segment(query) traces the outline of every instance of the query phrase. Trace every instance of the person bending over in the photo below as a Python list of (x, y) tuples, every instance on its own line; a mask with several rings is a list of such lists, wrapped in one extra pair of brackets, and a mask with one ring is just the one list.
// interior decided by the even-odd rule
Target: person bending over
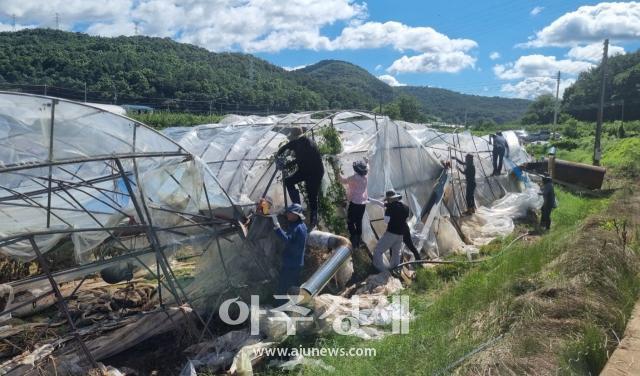
[(306, 243), (308, 235), (306, 226), (304, 222), (303, 206), (294, 203), (286, 209), (286, 214), (288, 225), (286, 232), (281, 228), (277, 218), (274, 217), (274, 230), (279, 237), (285, 242), (285, 247), (282, 254), (282, 262), (277, 290), (277, 294), (282, 295), (287, 294), (290, 288), (299, 286), (301, 273), (304, 262), (304, 258)]

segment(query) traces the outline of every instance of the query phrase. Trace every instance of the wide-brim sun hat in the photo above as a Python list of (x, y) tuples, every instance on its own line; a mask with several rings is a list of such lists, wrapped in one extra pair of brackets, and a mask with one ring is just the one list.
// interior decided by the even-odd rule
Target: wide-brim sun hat
[(301, 205), (296, 203), (297, 204), (293, 204), (286, 208), (285, 213), (292, 213), (297, 215), (301, 220), (305, 220), (304, 211), (304, 210)]
[(388, 201), (386, 202), (392, 201), (396, 201), (402, 199), (402, 195), (399, 194), (393, 190), (390, 190), (385, 193), (385, 197), (384, 201)]

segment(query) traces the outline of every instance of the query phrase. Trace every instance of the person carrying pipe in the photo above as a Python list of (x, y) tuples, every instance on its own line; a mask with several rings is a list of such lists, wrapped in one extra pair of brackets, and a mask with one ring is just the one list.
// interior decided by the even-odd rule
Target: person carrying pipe
[[(297, 171), (292, 175), (285, 178), (285, 183), (289, 196), (294, 204), (301, 204), (300, 194), (295, 185), (304, 182), (307, 194), (307, 198), (309, 203), (310, 215), (309, 231), (318, 225), (318, 198), (324, 173), (324, 167), (319, 150), (315, 142), (304, 135), (303, 129), (299, 127), (295, 127), (290, 129), (289, 142), (281, 147), (276, 154), (276, 157), (280, 157), (285, 151), (292, 151), (295, 156), (294, 162), (297, 166)], [(286, 168), (282, 162), (276, 165), (281, 169)]]
[(475, 205), (475, 199), (476, 179), (475, 181), (476, 173), (473, 155), (471, 154), (466, 154), (464, 162), (456, 157), (453, 158), (459, 163), (465, 167), (462, 170), (458, 165), (458, 169), (465, 177), (466, 185), (466, 189), (465, 196), (467, 208), (465, 214), (469, 215), (475, 213), (476, 206)]
[(285, 295), (291, 287), (296, 287), (300, 285), (300, 278), (304, 261), (305, 249), (308, 235), (307, 228), (304, 222), (305, 218), (303, 213), (304, 211), (300, 204), (294, 203), (287, 208), (285, 212), (288, 223), (288, 227), (286, 231), (282, 229), (276, 217), (274, 215), (274, 230), (279, 237), (285, 241), (285, 247), (282, 254), (282, 263), (278, 285), (276, 293), (280, 295)]
[(509, 148), (507, 140), (504, 137), (501, 131), (498, 131), (495, 135), (491, 135), (493, 146), (492, 156), (493, 166), (493, 171), (492, 176), (497, 176), (502, 173), (503, 161), (504, 157), (509, 155)]
[(542, 180), (543, 185), (542, 190), (539, 194), (543, 196), (543, 204), (541, 210), (541, 216), (540, 225), (542, 229), (546, 230), (550, 230), (551, 222), (550, 216), (553, 209), (556, 208), (556, 204), (555, 191), (553, 186), (553, 182), (551, 176), (545, 175)]
[[(405, 231), (408, 227), (407, 222), (410, 212), (409, 207), (400, 201), (403, 196), (391, 190), (386, 192), (384, 202), (385, 211), (384, 216), (384, 220), (387, 225), (387, 229), (378, 242), (373, 253), (373, 265), (381, 272), (393, 270), (401, 261), (401, 248)], [(391, 248), (391, 264), (388, 269), (384, 262), (384, 253)]]
[(350, 240), (354, 249), (358, 248), (360, 244), (362, 235), (362, 222), (368, 198), (368, 193), (367, 189), (368, 181), (368, 166), (366, 161), (358, 161), (353, 163), (354, 174), (346, 178), (342, 176), (339, 177), (340, 182), (347, 186), (347, 198), (349, 202), (347, 212), (347, 225), (350, 236)]

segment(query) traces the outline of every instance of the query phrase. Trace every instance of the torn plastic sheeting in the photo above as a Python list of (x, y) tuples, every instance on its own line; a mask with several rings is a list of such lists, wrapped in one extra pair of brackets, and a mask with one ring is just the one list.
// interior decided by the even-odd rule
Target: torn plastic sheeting
[(488, 243), (495, 238), (505, 236), (513, 232), (514, 228), (514, 224), (513, 219), (521, 218), (525, 217), (528, 211), (534, 209), (539, 209), (542, 204), (542, 199), (538, 194), (539, 190), (536, 185), (531, 185), (525, 192), (519, 193), (509, 193), (502, 198), (494, 202), (492, 206), (478, 208), (475, 214), (461, 219), (460, 223), (462, 230), (472, 242), (475, 245), (483, 245)]
[(317, 297), (313, 303), (315, 320), (318, 333), (331, 333), (340, 328), (345, 320), (356, 320), (349, 323), (348, 334), (367, 340), (379, 339), (390, 333), (381, 328), (386, 327), (395, 321), (412, 320), (414, 316), (404, 310), (400, 303), (389, 302), (386, 296), (355, 295), (348, 299), (343, 297), (325, 294)]
[[(166, 154), (166, 157), (137, 157), (135, 166), (130, 158), (122, 158), (123, 167), (128, 174), (137, 200), (168, 209), (178, 208), (195, 214), (207, 206), (202, 190), (207, 188), (212, 207), (229, 207), (231, 203), (206, 167), (195, 159), (185, 158), (188, 154), (177, 144), (153, 130), (130, 119), (83, 104), (60, 99), (13, 93), (0, 93), (0, 163), (14, 169), (0, 172), (0, 179), (7, 188), (0, 193), (0, 237), (9, 237), (40, 231), (73, 229), (74, 235), (57, 234), (38, 236), (34, 239), (42, 252), (47, 252), (66, 237), (72, 238), (78, 260), (85, 262), (96, 261), (90, 257), (83, 258), (110, 236), (106, 231), (83, 232), (78, 230), (116, 225), (126, 227), (127, 216), (141, 224), (124, 193), (123, 180), (115, 163), (104, 156), (112, 156), (148, 153)], [(27, 241), (2, 246), (2, 252), (11, 257), (30, 260), (36, 257)], [(154, 223), (176, 223), (178, 215), (165, 211), (150, 220)], [(49, 195), (47, 181), (50, 175), (53, 180)], [(66, 160), (70, 162), (47, 166), (51, 162), (58, 163)], [(140, 195), (140, 187), (149, 187)], [(49, 205), (51, 215), (47, 215)]]

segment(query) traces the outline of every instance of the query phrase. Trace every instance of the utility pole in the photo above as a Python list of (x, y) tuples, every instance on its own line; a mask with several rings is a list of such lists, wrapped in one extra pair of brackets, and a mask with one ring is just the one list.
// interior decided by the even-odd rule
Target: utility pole
[(84, 101), (86, 104), (87, 100), (87, 85), (85, 81), (84, 83)]
[[(553, 131), (557, 133), (557, 127), (559, 100), (559, 89), (561, 76), (561, 72), (559, 71), (558, 70), (557, 76), (556, 97), (555, 96), (554, 112), (553, 127)], [(552, 137), (555, 138), (555, 135)]]
[(209, 116), (213, 115), (212, 114), (212, 105), (213, 105), (212, 101), (209, 101)]
[(56, 12), (55, 14), (56, 30), (59, 30), (59, 13)]
[(464, 126), (466, 129), (467, 125), (467, 110), (465, 107), (464, 120)]
[(48, 95), (47, 94), (47, 85), (45, 82), (44, 87), (44, 96)]
[(601, 87), (599, 109), (598, 109), (596, 129), (594, 146), (593, 163), (594, 165), (599, 166), (601, 157), (601, 144), (600, 140), (601, 138), (603, 117), (604, 105), (606, 78), (606, 67), (608, 56), (608, 48), (609, 40), (605, 39), (604, 43), (603, 56), (601, 66)]
[(15, 14), (16, 13), (12, 14), (12, 24), (13, 30), (15, 33), (16, 29), (16, 16)]

